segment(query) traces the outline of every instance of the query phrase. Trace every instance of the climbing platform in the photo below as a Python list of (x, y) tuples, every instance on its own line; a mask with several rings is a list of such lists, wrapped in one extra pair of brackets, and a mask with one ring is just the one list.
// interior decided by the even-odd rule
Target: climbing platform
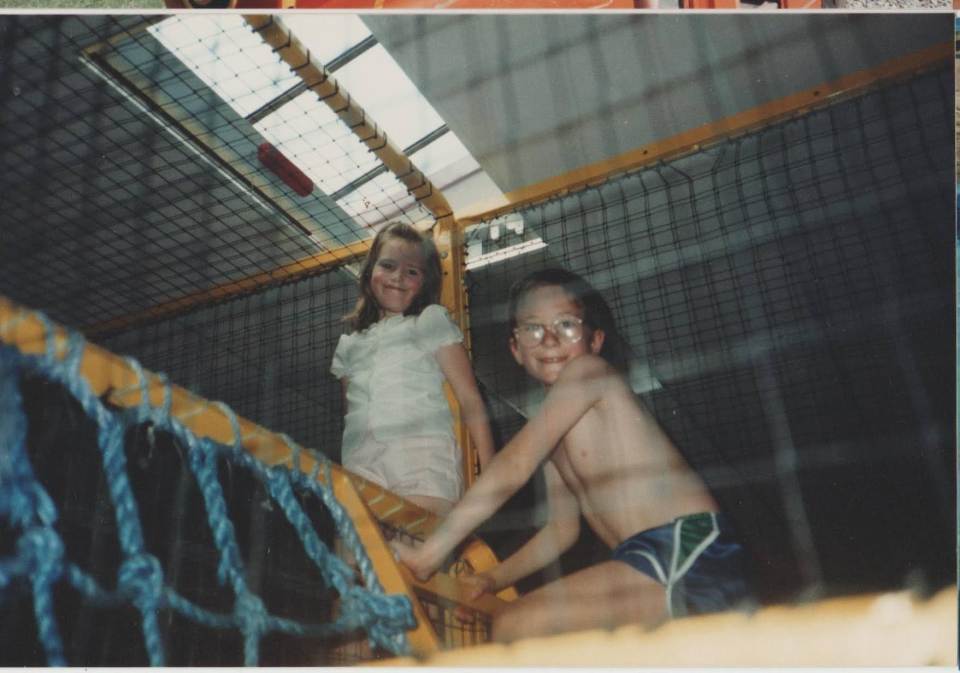
[[(261, 643), (274, 633), (292, 637), (329, 638), (331, 646), (298, 663), (357, 663), (390, 654), (425, 656), (444, 648), (474, 645), (488, 640), (491, 613), (516, 595), (512, 589), (473, 603), (465, 599), (455, 576), (489, 568), (497, 559), (479, 539), (470, 540), (447, 570), (422, 584), (392, 558), (388, 538), (421, 539), (437, 524), (437, 517), (332, 463), (322, 455), (236, 415), (226, 405), (208, 401), (141, 367), (135, 360), (118, 357), (32, 311), (0, 297), (0, 482), (0, 524), (12, 533), (12, 550), (0, 546), (0, 589), (11, 586), (29, 595), (38, 637), (48, 665), (87, 665), (68, 657), (78, 626), (74, 623), (70, 639), (61, 636), (60, 620), (78, 621), (57, 606), (62, 591), (69, 591), (80, 612), (95, 607), (137, 609), (148, 663), (159, 666), (172, 663), (165, 649), (171, 612), (204, 628), (239, 631), (244, 665), (274, 662), (261, 660)], [(116, 532), (120, 558), (106, 564), (112, 571), (70, 556), (74, 540), (64, 540), (61, 523), (71, 518), (70, 502), (57, 502), (51, 480), (39, 474), (51, 457), (29, 452), (42, 422), (29, 422), (20, 385), (29, 376), (62, 386), (97, 427), (94, 434), (113, 511), (113, 521), (94, 530), (94, 538)], [(170, 434), (196, 480), (217, 558), (217, 581), (229, 596), (212, 607), (176, 578), (190, 575), (175, 554), (193, 546), (189, 531), (159, 547), (144, 530), (153, 516), (148, 503), (139, 502), (129, 436), (149, 435), (151, 452), (159, 432)], [(267, 496), (260, 505), (281, 512), (300, 540), (299, 553), (313, 562), (335, 599), (332, 607), (319, 608), (298, 623), (269, 609), (270, 597), (256, 593), (243, 542), (230, 516), (236, 512), (229, 498), (234, 469), (252, 473)], [(323, 504), (334, 522), (328, 527), (352, 559), (352, 566), (340, 558), (303, 501), (310, 497)], [(453, 610), (459, 607), (475, 614), (470, 624), (453, 619)], [(78, 451), (79, 432), (62, 452)], [(241, 498), (256, 501), (253, 489)]]

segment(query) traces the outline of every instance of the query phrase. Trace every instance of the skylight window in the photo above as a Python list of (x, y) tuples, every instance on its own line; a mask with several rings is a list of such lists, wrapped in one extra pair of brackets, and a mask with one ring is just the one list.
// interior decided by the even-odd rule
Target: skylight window
[(370, 31), (357, 15), (325, 12), (321, 15), (316, 13), (307, 14), (303, 13), (283, 15), (283, 21), (304, 45), (309, 49), (312, 56), (320, 63), (327, 64), (371, 35)]
[[(335, 198), (341, 209), (363, 228), (397, 217), (418, 218), (427, 213), (390, 172), (377, 173), (383, 164), (313, 92), (302, 89), (303, 83), (237, 14), (195, 14), (171, 17), (149, 28), (150, 32), (268, 141), (312, 180), (320, 191)], [(445, 193), (454, 208), (503, 196), (465, 147), (387, 51), (376, 42), (358, 14), (318, 13), (284, 15), (282, 20), (310, 52), (311, 58), (333, 68), (332, 73), (339, 85), (385, 133), (396, 149), (416, 148), (410, 158), (440, 190), (450, 186), (452, 196)]]
[(254, 125), (258, 131), (311, 178), (319, 188), (328, 194), (334, 194), (361, 176), (379, 166), (379, 160), (367, 148), (314, 93), (307, 91)]
[(448, 133), (411, 155), (411, 160), (425, 173), (430, 176), (437, 186), (442, 189), (449, 186), (454, 186), (465, 177), (482, 170), (476, 160), (458, 138), (452, 133)]
[(258, 35), (254, 34), (239, 15), (227, 15), (205, 16), (201, 15), (185, 17), (176, 16), (153, 25), (148, 30), (240, 115), (245, 117), (299, 82), (299, 78), (283, 63), (279, 61)]
[(337, 80), (380, 126), (397, 147), (404, 149), (444, 124), (443, 120), (410, 80), (397, 63), (382, 46), (378, 45), (347, 65), (336, 73)]
[[(412, 208), (417, 207), (414, 197), (407, 192), (406, 188), (389, 173), (383, 173), (336, 201), (344, 211), (366, 226), (373, 226), (397, 219)], [(426, 210), (408, 216), (412, 223), (427, 215)]]

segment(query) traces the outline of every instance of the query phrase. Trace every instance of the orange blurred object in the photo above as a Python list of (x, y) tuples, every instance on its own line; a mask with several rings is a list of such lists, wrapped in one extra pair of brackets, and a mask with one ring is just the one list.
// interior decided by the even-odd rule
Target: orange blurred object
[[(681, 0), (681, 6), (685, 9), (737, 9), (741, 8), (741, 4), (740, 0)], [(822, 7), (822, 0), (778, 0), (779, 9), (818, 9)], [(955, 2), (960, 2), (960, 0), (955, 0)]]
[[(647, 8), (650, 0), (165, 0), (166, 7), (171, 9), (196, 8), (249, 10), (256, 9), (444, 9), (468, 10), (487, 9), (493, 10), (534, 9), (538, 10), (627, 9)], [(742, 7), (740, 0), (660, 0), (657, 8), (664, 9), (668, 5), (688, 9), (738, 9)], [(822, 7), (822, 0), (778, 0), (779, 9), (810, 9)], [(960, 8), (960, 0), (953, 0), (954, 8)]]
[(576, 9), (633, 9), (642, 3), (632, 0), (165, 0), (166, 7), (171, 9), (184, 8), (235, 9), (243, 10), (252, 9), (394, 9)]

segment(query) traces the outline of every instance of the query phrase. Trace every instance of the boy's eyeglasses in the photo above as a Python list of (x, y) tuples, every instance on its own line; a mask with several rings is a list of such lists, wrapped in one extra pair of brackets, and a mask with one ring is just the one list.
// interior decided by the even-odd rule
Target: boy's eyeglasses
[(513, 329), (514, 336), (521, 345), (531, 348), (541, 344), (548, 330), (560, 343), (571, 344), (580, 341), (583, 336), (583, 319), (573, 316), (560, 316), (548, 326), (536, 323), (524, 323)]

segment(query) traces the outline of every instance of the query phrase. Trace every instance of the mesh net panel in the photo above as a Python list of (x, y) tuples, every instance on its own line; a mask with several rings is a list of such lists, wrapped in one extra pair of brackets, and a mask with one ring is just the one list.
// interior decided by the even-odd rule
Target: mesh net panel
[[(179, 39), (211, 48), (202, 58), (215, 59), (222, 70), (244, 65), (241, 89), (221, 98), (161, 42), (142, 17), (85, 15), (80, 17), (3, 16), (6, 79), (13, 94), (5, 103), (2, 178), (6, 214), (0, 249), (0, 287), (25, 305), (43, 306), (55, 320), (81, 328), (96, 328), (194, 293), (283, 268), (297, 270), (305, 260), (371, 236), (369, 227), (393, 218), (418, 222), (428, 215), (369, 151), (354, 160), (357, 138), (310, 91), (291, 97), (292, 109), (265, 128), (256, 108), (264, 89), (296, 92), (298, 80), (237, 15), (210, 22), (177, 17), (155, 24), (162, 27), (175, 20), (186, 25)], [(294, 122), (309, 114), (329, 162), (310, 195), (301, 196), (260, 162), (257, 151), (266, 136), (277, 140), (300, 133)], [(264, 73), (242, 59), (253, 52), (269, 60)], [(362, 181), (365, 192), (350, 188)]]
[[(237, 15), (212, 22), (90, 14), (81, 16), (1, 16), (4, 86), (0, 189), (6, 195), (0, 237), (0, 292), (25, 305), (41, 308), (56, 321), (91, 332), (111, 351), (135, 356), (145, 365), (207, 399), (225, 401), (240, 414), (338, 458), (342, 415), (339, 385), (327, 371), (344, 316), (356, 301), (356, 281), (351, 269), (316, 269), (316, 257), (369, 238), (379, 223), (398, 219), (418, 223), (431, 217), (369, 151), (358, 156), (353, 132), (300, 85), (274, 54), (262, 72), (251, 71), (238, 50), (271, 52)], [(64, 394), (31, 383), (31, 457), (64, 514), (62, 531), (70, 557), (105, 580), (116, 576), (119, 555), (93, 430)], [(159, 435), (129, 437), (126, 449), (149, 550), (159, 557), (172, 587), (209, 609), (230, 608), (232, 598), (217, 582), (217, 557), (206, 528), (196, 486), (184, 471), (182, 449)], [(313, 624), (337, 615), (336, 594), (326, 587), (256, 480), (224, 464), (220, 471), (251, 588), (265, 599), (271, 614)], [(63, 628), (67, 661), (74, 665), (130, 665), (147, 662), (135, 615), (88, 604), (67, 589), (57, 594), (57, 617)], [(298, 132), (291, 121), (264, 127), (262, 89), (289, 100), (295, 116), (310, 115), (330, 163), (310, 194), (303, 196), (262, 163), (257, 152), (266, 139), (277, 142)], [(170, 613), (161, 626), (171, 665), (237, 665), (244, 662), (241, 634), (192, 625)], [(331, 647), (329, 638), (270, 637), (262, 643), (260, 664), (345, 664), (380, 656), (360, 639)], [(156, 28), (171, 22), (188, 23), (181, 33), (234, 73), (241, 88), (222, 98), (163, 46)], [(6, 664), (44, 664), (28, 594), (5, 595), (0, 634)], [(142, 312), (210, 289), (230, 299), (180, 306), (165, 320)], [(332, 530), (318, 503), (303, 502), (324, 540), (333, 543)], [(17, 537), (0, 533), (0, 554), (8, 554)], [(229, 284), (260, 275), (257, 283), (244, 293)]]
[(356, 281), (344, 271), (331, 271), (203, 308), (175, 318), (126, 331), (103, 340), (104, 346), (117, 353), (134, 353), (149, 369), (166, 372), (173, 380), (202, 396), (222, 400), (243, 415), (266, 427), (280, 429), (307, 446), (316, 448), (338, 461), (343, 412), (340, 385), (328, 371), (337, 341), (344, 328), (341, 318), (352, 308), (357, 296)]
[[(119, 532), (98, 442), (98, 429), (67, 390), (38, 376), (25, 378), (22, 387), (29, 424), (27, 443), (31, 466), (60, 511), (56, 527), (65, 545), (65, 556), (75, 562), (102, 587), (113, 589), (124, 557), (118, 539)], [(228, 616), (235, 608), (233, 592), (218, 579), (221, 564), (198, 484), (186, 461), (187, 448), (166, 432), (142, 424), (127, 431), (124, 446), (128, 477), (138, 507), (145, 551), (160, 560), (165, 585), (201, 609)], [(247, 470), (227, 460), (219, 460), (217, 470), (249, 589), (261, 597), (269, 614), (306, 625), (332, 622), (339, 614), (339, 597), (304, 552), (301, 540), (261, 482)], [(148, 663), (139, 613), (129, 604), (116, 608), (90, 600), (64, 581), (56, 586), (53, 614), (63, 641), (66, 662), (82, 666), (143, 665)], [(244, 664), (243, 636), (235, 629), (209, 626), (168, 607), (158, 613), (166, 666), (200, 665), (239, 666)], [(297, 636), (274, 632), (259, 641), (259, 665), (335, 665), (369, 660), (383, 653), (372, 651), (361, 634), (345, 636)], [(5, 591), (0, 631), (6, 665), (40, 666), (48, 663), (39, 640), (31, 595), (25, 586), (14, 584)], [(328, 510), (316, 497), (302, 491), (297, 499), (321, 539), (332, 548), (337, 532)], [(0, 556), (11, 558), (21, 531), (9, 527), (0, 521)]]
[(471, 270), (468, 275), (475, 367), (487, 393), (499, 400), (492, 408), (498, 423), (514, 429), (537, 404), (538, 393), (508, 354), (505, 298), (510, 284), (533, 270), (557, 264), (579, 273), (600, 290), (613, 308), (630, 362), (631, 383), (736, 520), (755, 557), (761, 593), (771, 599), (806, 589), (818, 593), (949, 581), (952, 576), (953, 469), (953, 376), (952, 326), (953, 276), (952, 72), (945, 70), (923, 75), (590, 188), (506, 215), (473, 228), (466, 243), (488, 254), (541, 239), (547, 247)]
[[(352, 270), (312, 271), (311, 259), (368, 238), (379, 223), (400, 218), (415, 224), (431, 217), (371, 152), (356, 153), (359, 142), (349, 128), (310, 93), (238, 15), (210, 20), (203, 16), (156, 18), (87, 15), (76, 17), (5, 16), (1, 22), (13, 97), (7, 100), (1, 189), (6, 193), (4, 226), (0, 230), (0, 289), (17, 302), (41, 308), (59, 322), (88, 331), (114, 352), (130, 354), (202, 396), (227, 402), (243, 416), (286, 433), (337, 458), (342, 415), (340, 393), (327, 370), (345, 315), (356, 301), (356, 282)], [(300, 196), (259, 161), (258, 148), (265, 138), (298, 140), (318, 147), (326, 165), (310, 168), (317, 184), (308, 196)], [(171, 320), (160, 320), (149, 312), (206, 291), (202, 300), (177, 304)], [(219, 96), (208, 86), (214, 77), (225, 83)], [(206, 62), (218, 68), (195, 70), (188, 66)], [(256, 278), (245, 293), (235, 285)], [(183, 61), (163, 45), (179, 46)], [(250, 66), (254, 57), (264, 60), (261, 67)], [(211, 305), (218, 295), (234, 298)]]
[[(763, 596), (772, 600), (808, 589), (818, 593), (947, 583), (955, 570), (954, 374), (954, 271), (953, 78), (948, 69), (919, 76), (489, 222), (468, 230), (468, 249), (507, 251), (501, 261), (468, 272), (474, 365), (501, 445), (519, 429), (540, 395), (508, 356), (504, 299), (509, 284), (534, 268), (559, 264), (587, 277), (611, 302), (630, 363), (630, 381), (736, 521), (749, 547)], [(326, 270), (309, 260), (370, 237), (372, 227), (388, 219), (424, 220), (428, 215), (370, 154), (358, 162), (347, 149), (356, 141), (335, 119), (315, 124), (335, 167), (304, 197), (259, 162), (259, 145), (299, 133), (293, 125), (265, 130), (263, 88), (272, 88), (302, 115), (317, 112), (284, 67), (238, 77), (240, 88), (223, 99), (167, 50), (142, 16), (1, 16), (0, 188), (4, 196), (0, 244), (0, 292), (96, 336), (111, 351), (131, 355), (189, 389), (338, 460), (342, 415), (340, 388), (327, 369), (346, 314), (357, 297), (351, 269)], [(63, 508), (71, 556), (113, 578), (117, 558), (95, 455), (81, 440), (91, 432), (54, 390), (39, 390), (31, 448), (51, 491), (76, 506)], [(150, 540), (183, 592), (217, 601), (215, 556), (193, 520), (196, 496), (174, 445), (130, 436), (127, 449)], [(223, 469), (252, 582), (277, 614), (317, 616), (337, 609), (302, 557), (283, 553), (286, 533), (250, 478)], [(76, 665), (128, 665), (142, 658), (124, 615), (109, 616), (63, 596), (65, 637)], [(170, 664), (236, 664), (242, 647), (236, 634), (191, 632), (169, 621)], [(542, 496), (535, 482), (485, 526), (501, 558), (527, 536)], [(263, 664), (345, 663), (371, 654), (285, 641), (264, 645)], [(9, 665), (42, 663), (21, 601), (0, 618), (0, 643), (21, 643)], [(482, 641), (490, 624), (452, 622), (451, 605), (422, 596), (448, 645)], [(243, 292), (144, 321), (141, 312), (259, 274), (266, 275)], [(193, 30), (196, 44), (227, 44), (250, 32), (239, 18)], [(569, 569), (607, 554), (588, 538), (562, 560)], [(547, 247), (508, 258), (510, 245), (539, 240)], [(229, 72), (242, 56), (226, 49), (217, 55)]]

